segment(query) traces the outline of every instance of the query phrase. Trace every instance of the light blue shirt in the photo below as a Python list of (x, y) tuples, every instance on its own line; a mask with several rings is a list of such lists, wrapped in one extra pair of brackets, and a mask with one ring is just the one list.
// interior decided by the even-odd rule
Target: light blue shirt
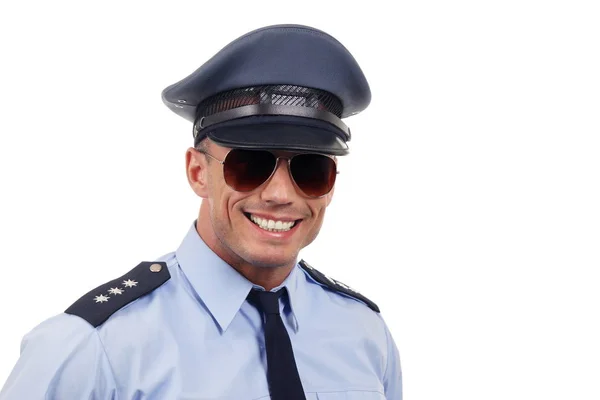
[[(63, 313), (40, 324), (24, 337), (19, 360), (0, 393), (0, 400), (20, 400), (55, 399), (59, 400), (208, 399), (236, 400), (269, 399), (262, 319), (257, 310), (245, 300), (254, 285), (227, 264), (208, 248), (192, 226), (177, 251), (160, 258), (167, 263), (171, 278), (160, 287), (120, 309), (96, 329), (80, 317)], [(281, 286), (287, 288), (289, 299), (281, 302), (282, 317), (290, 336), (298, 370), (308, 400), (402, 400), (401, 372), (398, 351), (382, 317), (360, 301), (321, 285), (297, 265)]]

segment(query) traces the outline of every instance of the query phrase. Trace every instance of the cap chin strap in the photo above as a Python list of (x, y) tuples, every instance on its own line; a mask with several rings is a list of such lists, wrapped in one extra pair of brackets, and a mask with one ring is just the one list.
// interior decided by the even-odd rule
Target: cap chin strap
[(330, 112), (309, 107), (283, 105), (263, 104), (255, 104), (253, 105), (248, 105), (216, 113), (209, 116), (197, 118), (194, 123), (194, 138), (197, 138), (200, 132), (211, 126), (222, 122), (252, 116), (263, 116), (267, 115), (278, 116), (292, 116), (309, 118), (321, 120), (330, 123), (344, 133), (346, 141), (350, 141), (351, 137), (350, 130), (340, 118)]

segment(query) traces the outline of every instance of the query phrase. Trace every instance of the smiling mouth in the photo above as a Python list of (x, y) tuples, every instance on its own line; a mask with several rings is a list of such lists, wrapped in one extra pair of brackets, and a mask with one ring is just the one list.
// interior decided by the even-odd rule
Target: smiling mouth
[(249, 220), (262, 229), (271, 232), (285, 232), (289, 231), (299, 223), (302, 220), (300, 219), (293, 221), (285, 221), (265, 219), (254, 215), (249, 213), (243, 213)]

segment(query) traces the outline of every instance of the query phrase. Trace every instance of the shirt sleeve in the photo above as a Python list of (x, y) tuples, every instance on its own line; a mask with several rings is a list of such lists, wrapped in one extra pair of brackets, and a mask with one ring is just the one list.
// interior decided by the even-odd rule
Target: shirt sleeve
[(386, 400), (402, 400), (402, 377), (399, 352), (397, 347), (386, 324), (385, 328), (387, 339), (387, 364), (384, 376), (384, 385)]
[(20, 357), (0, 393), (0, 400), (16, 400), (25, 399), (32, 400), (45, 399), (49, 400), (62, 399), (118, 400), (116, 392), (116, 385), (108, 359), (96, 330), (84, 320), (73, 315), (61, 314), (46, 321), (36, 327), (23, 338)]

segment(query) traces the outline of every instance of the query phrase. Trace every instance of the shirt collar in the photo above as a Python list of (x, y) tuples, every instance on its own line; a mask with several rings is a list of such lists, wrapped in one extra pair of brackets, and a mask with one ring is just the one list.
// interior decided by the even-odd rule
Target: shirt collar
[[(304, 274), (299, 271), (300, 267), (297, 263), (282, 284), (272, 289), (271, 291), (276, 291), (284, 287), (287, 289), (290, 309), (292, 320), (292, 326), (295, 332), (297, 333), (299, 329), (298, 314), (301, 308), (300, 297), (299, 293), (302, 289), (300, 284)], [(255, 285), (253, 286), (257, 287), (259, 286)]]
[[(194, 222), (190, 228), (176, 252), (176, 258), (181, 269), (198, 295), (214, 318), (222, 332), (226, 331), (228, 327), (246, 299), (247, 295), (253, 287), (259, 287), (248, 280), (218, 256), (207, 246), (198, 233)], [(304, 274), (300, 273), (300, 268), (297, 264), (281, 285), (271, 291), (275, 291), (285, 286), (288, 292), (291, 312), (293, 316), (295, 332), (299, 328), (297, 312), (300, 308), (299, 299), (300, 285), (304, 279)]]
[(219, 257), (206, 245), (197, 232), (194, 222), (176, 252), (176, 257), (180, 267), (193, 287), (220, 327), (221, 331), (225, 331), (245, 300), (253, 284), (235, 270)]

